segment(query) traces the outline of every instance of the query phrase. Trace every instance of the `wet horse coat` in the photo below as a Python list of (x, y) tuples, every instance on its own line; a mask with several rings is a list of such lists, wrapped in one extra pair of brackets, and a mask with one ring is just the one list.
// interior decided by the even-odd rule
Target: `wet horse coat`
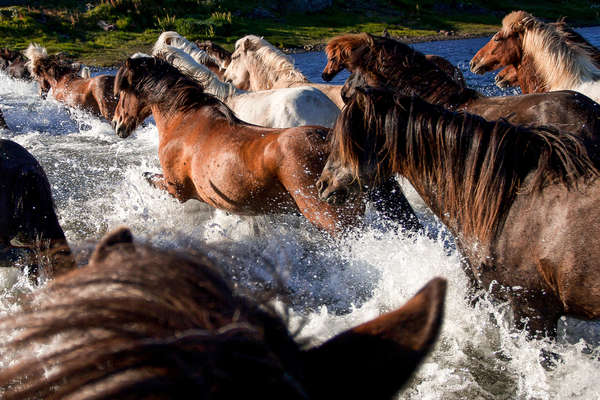
[(414, 97), (399, 96), (395, 98), (390, 92), (368, 89), (367, 95), (357, 91), (334, 128), (333, 149), (319, 182), (320, 196), (327, 200), (344, 180), (334, 175), (348, 173), (368, 184), (396, 173), (405, 176), (432, 210), (453, 233), (468, 265), (465, 270), (474, 282), (500, 299), (510, 300), (517, 328), (527, 328), (531, 335), (555, 334), (555, 322), (560, 315), (568, 314), (587, 319), (600, 319), (600, 181), (597, 167), (589, 157), (585, 145), (575, 136), (548, 129), (515, 127), (503, 121), (491, 122), (470, 114), (450, 112)]
[[(198, 199), (218, 208), (238, 214), (251, 215), (270, 213), (301, 212), (310, 222), (332, 234), (349, 225), (356, 225), (364, 209), (362, 199), (356, 198), (352, 204), (339, 207), (328, 205), (319, 201), (315, 185), (328, 153), (328, 144), (325, 138), (330, 130), (322, 127), (312, 126), (283, 129), (270, 129), (247, 124), (241, 121), (221, 102), (213, 96), (205, 93), (196, 83), (165, 61), (154, 58), (130, 58), (118, 72), (115, 82), (115, 93), (121, 96), (115, 114), (115, 126), (118, 134), (124, 138), (130, 133), (138, 115), (145, 110), (152, 110), (159, 133), (159, 158), (164, 175), (150, 178), (154, 185), (167, 191), (182, 202), (191, 199)], [(131, 99), (137, 102), (135, 110), (128, 109)]]

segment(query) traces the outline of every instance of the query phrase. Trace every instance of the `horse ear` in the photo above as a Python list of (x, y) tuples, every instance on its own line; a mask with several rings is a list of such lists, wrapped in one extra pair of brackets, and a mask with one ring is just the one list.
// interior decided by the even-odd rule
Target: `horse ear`
[(89, 261), (89, 264), (97, 263), (101, 262), (107, 258), (110, 253), (112, 249), (111, 248), (118, 244), (128, 244), (133, 245), (133, 236), (129, 228), (125, 227), (120, 227), (104, 236), (96, 247)]
[(318, 347), (304, 352), (307, 384), (325, 397), (357, 399), (361, 398), (380, 399), (390, 399), (410, 377), (434, 344), (439, 333), (442, 321), (446, 288), (446, 281), (440, 278), (435, 278), (401, 308), (342, 333)]
[(129, 70), (131, 64), (129, 59), (127, 59), (123, 67), (119, 69), (115, 78), (113, 89), (113, 93), (116, 97), (120, 91), (126, 89), (131, 86)]
[(252, 44), (250, 39), (248, 38), (242, 42), (242, 49), (244, 52), (250, 49)]

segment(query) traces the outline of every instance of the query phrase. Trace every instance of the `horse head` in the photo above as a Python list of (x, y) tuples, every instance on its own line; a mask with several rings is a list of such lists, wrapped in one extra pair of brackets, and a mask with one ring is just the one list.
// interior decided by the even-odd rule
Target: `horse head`
[(347, 69), (352, 72), (355, 68), (353, 61), (356, 52), (361, 52), (368, 51), (374, 44), (372, 35), (364, 33), (358, 34), (349, 34), (333, 38), (328, 43), (325, 50), (327, 57), (327, 63), (322, 73), (323, 80), (330, 81), (343, 69)]
[(206, 52), (211, 56), (220, 62), (221, 68), (226, 69), (229, 65), (231, 61), (232, 53), (228, 51), (222, 47), (216, 44), (209, 40), (199, 42), (195, 42), (198, 48)]
[(516, 68), (512, 65), (508, 65), (499, 72), (498, 73), (495, 78), (495, 84), (500, 88), (505, 89), (510, 87), (519, 86), (518, 77), (518, 73)]
[(145, 57), (129, 58), (119, 70), (115, 78), (114, 87), (114, 95), (118, 96), (119, 100), (117, 104), (112, 122), (112, 127), (120, 138), (127, 138), (145, 119), (151, 115), (151, 108), (146, 98), (138, 90), (137, 85), (144, 75), (148, 68), (148, 63), (155, 59), (149, 56)]
[(244, 90), (251, 90), (250, 68), (249, 61), (253, 56), (250, 54), (258, 48), (257, 44), (261, 39), (251, 34), (240, 39), (236, 42), (235, 49), (231, 56), (231, 60), (223, 76), (224, 80), (232, 84), (239, 89)]
[(509, 13), (503, 20), (503, 28), (498, 32), (475, 54), (470, 62), (470, 68), (473, 73), (481, 74), (498, 69), (503, 66), (512, 65), (516, 65), (520, 63), (523, 55), (523, 38), (525, 31), (530, 25), (533, 17), (529, 14), (522, 11)]
[(350, 195), (366, 188), (371, 188), (392, 175), (384, 144), (388, 139), (377, 135), (377, 127), (389, 124), (386, 113), (389, 108), (394, 105), (394, 92), (386, 89), (356, 86), (353, 94), (340, 114), (331, 134), (331, 144), (330, 153), (322, 173), (317, 183), (317, 187), (321, 200), (336, 204), (344, 202)]
[(26, 51), (25, 54), (29, 60), (28, 66), (31, 76), (37, 81), (40, 87), (40, 96), (45, 97), (50, 89), (57, 84), (58, 81), (66, 75), (77, 75), (78, 69), (73, 68), (70, 62), (66, 61), (61, 55), (48, 56), (46, 49), (36, 44), (31, 44)]
[[(15, 337), (8, 335), (2, 346), (12, 363), (0, 372), (0, 385), (6, 398), (45, 397), (41, 394), (62, 397), (66, 394), (85, 399), (91, 394), (99, 398), (127, 397), (165, 399), (185, 397), (192, 393), (210, 394), (209, 398), (320, 399), (336, 398), (384, 400), (392, 397), (410, 377), (434, 344), (442, 324), (446, 282), (438, 278), (432, 280), (402, 307), (343, 332), (318, 346), (304, 350), (293, 339), (283, 319), (274, 311), (234, 292), (215, 263), (200, 248), (193, 253), (166, 251), (136, 243), (129, 229), (121, 228), (102, 239), (92, 255), (88, 266), (61, 277), (33, 295), (36, 312), (26, 311), (0, 318), (0, 331), (13, 332), (16, 328), (22, 333)], [(43, 357), (31, 357), (31, 349), (45, 344), (52, 339), (53, 346), (45, 351)], [(53, 375), (44, 374), (51, 367)]]

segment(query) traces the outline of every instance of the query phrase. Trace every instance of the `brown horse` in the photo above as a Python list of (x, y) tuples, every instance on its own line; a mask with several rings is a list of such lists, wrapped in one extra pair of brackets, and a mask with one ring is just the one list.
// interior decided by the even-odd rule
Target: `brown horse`
[(563, 83), (564, 77), (577, 75), (576, 81), (585, 74), (575, 64), (580, 65), (593, 64), (596, 68), (600, 68), (600, 51), (567, 25), (564, 21), (553, 23), (545, 23), (523, 11), (515, 11), (504, 17), (502, 29), (493, 36), (491, 40), (476, 53), (470, 62), (471, 70), (475, 73), (482, 74), (506, 66), (513, 66), (517, 71), (518, 76), (517, 81), (523, 93), (547, 92), (553, 90), (566, 88), (571, 89), (576, 89), (578, 85), (572, 82), (568, 84)]
[(225, 69), (230, 65), (232, 53), (220, 46), (210, 40), (206, 40), (201, 42), (196, 42), (197, 47), (204, 51), (208, 54), (214, 58), (219, 61), (221, 68)]
[(409, 378), (434, 344), (442, 322), (446, 282), (435, 278), (403, 307), (346, 331), (316, 347), (304, 350), (295, 342), (283, 319), (268, 307), (236, 294), (222, 277), (217, 266), (203, 253), (175, 253), (135, 244), (129, 231), (122, 229), (107, 235), (96, 248), (88, 266), (61, 277), (33, 295), (30, 304), (23, 310), (0, 319), (0, 329), (4, 339), (0, 345), (3, 368), (0, 377), (3, 399), (75, 398), (80, 399), (185, 399), (192, 395), (200, 399), (330, 399), (334, 398), (383, 400), (392, 398)]
[(128, 59), (115, 78), (114, 93), (120, 95), (114, 118), (115, 129), (121, 137), (127, 137), (140, 117), (152, 111), (159, 133), (159, 158), (164, 175), (156, 175), (149, 179), (154, 186), (165, 190), (182, 202), (192, 199), (200, 200), (215, 207), (237, 214), (254, 215), (269, 213), (300, 212), (313, 224), (331, 233), (356, 223), (364, 208), (361, 198), (357, 198), (348, 207), (334, 207), (320, 202), (315, 185), (328, 154), (327, 136), (329, 129), (313, 126), (282, 129), (263, 128), (242, 122), (220, 101), (207, 93), (194, 81), (163, 60), (148, 57)]
[[(415, 97), (391, 95), (389, 91), (364, 89), (370, 93), (357, 92), (343, 112), (333, 131), (333, 149), (320, 181), (320, 196), (326, 201), (341, 180), (334, 175), (350, 173), (365, 184), (398, 173), (406, 177), (433, 211), (453, 233), (468, 264), (465, 271), (472, 279), (501, 299), (511, 300), (517, 328), (527, 328), (530, 334), (554, 334), (557, 317), (564, 313), (587, 319), (600, 319), (600, 185), (599, 174), (578, 137), (546, 128), (527, 128), (510, 125), (504, 121), (490, 122), (472, 114), (451, 112)], [(343, 171), (331, 170), (329, 165), (343, 165)]]
[(66, 62), (56, 55), (48, 56), (45, 49), (32, 44), (27, 50), (26, 54), (30, 60), (30, 68), (32, 76), (36, 79), (40, 86), (40, 93), (44, 98), (50, 89), (52, 89), (54, 98), (70, 106), (80, 108), (111, 121), (118, 99), (113, 95), (114, 77), (107, 75), (101, 75), (91, 78), (83, 78), (78, 75), (79, 70), (70, 63)]
[[(47, 277), (51, 277), (70, 269), (75, 266), (69, 247), (54, 210), (54, 205), (50, 186), (44, 171), (35, 158), (25, 149), (17, 143), (0, 138), (0, 248), (4, 248), (9, 253), (17, 247), (31, 249), (38, 253), (39, 257), (28, 261), (31, 265), (32, 276), (42, 273)], [(3, 256), (0, 250), (0, 259)]]
[[(464, 110), (492, 121), (503, 117), (513, 124), (551, 125), (563, 131), (579, 135), (596, 142), (600, 136), (600, 106), (590, 99), (576, 92), (564, 91), (516, 96), (487, 97), (472, 89), (461, 87), (445, 73), (426, 59), (423, 54), (396, 40), (377, 37), (364, 33), (343, 35), (332, 39), (326, 47), (328, 62), (323, 72), (323, 79), (328, 80), (345, 68), (352, 72), (356, 71), (363, 75), (363, 79), (369, 86), (399, 88), (404, 89), (433, 104), (439, 104), (451, 110)], [(351, 86), (343, 89), (347, 96), (352, 94)]]

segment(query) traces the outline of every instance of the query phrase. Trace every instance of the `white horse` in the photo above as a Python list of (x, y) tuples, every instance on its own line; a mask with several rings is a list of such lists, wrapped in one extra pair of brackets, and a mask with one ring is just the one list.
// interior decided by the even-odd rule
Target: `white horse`
[(165, 32), (160, 36), (153, 49), (153, 55), (164, 59), (184, 73), (199, 82), (206, 92), (214, 95), (230, 107), (239, 118), (246, 122), (267, 127), (282, 128), (306, 125), (318, 125), (328, 127), (332, 127), (339, 113), (338, 107), (326, 96), (319, 90), (309, 87), (304, 87), (248, 92), (239, 89), (230, 83), (220, 81), (217, 76), (201, 63), (206, 54), (196, 46), (174, 32)]
[(341, 109), (344, 105), (341, 95), (341, 85), (311, 83), (302, 72), (295, 67), (293, 60), (262, 38), (254, 35), (247, 35), (236, 42), (230, 63), (225, 72), (224, 79), (231, 82), (237, 87), (252, 91), (282, 88), (310, 86), (319, 89), (324, 93)]

